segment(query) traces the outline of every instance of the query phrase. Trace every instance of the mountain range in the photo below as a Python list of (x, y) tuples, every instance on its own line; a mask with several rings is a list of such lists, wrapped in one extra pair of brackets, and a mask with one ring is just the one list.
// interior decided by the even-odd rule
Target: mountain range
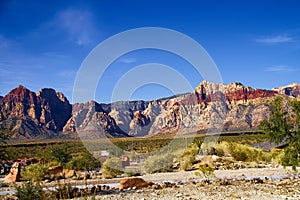
[(75, 103), (71, 105), (67, 98), (61, 93), (49, 88), (42, 89), (36, 93), (29, 90), (23, 86), (18, 86), (6, 95), (4, 97), (0, 96), (0, 129), (4, 132), (10, 133), (10, 140), (30, 140), (62, 138), (91, 138), (114, 137), (143, 136), (150, 136), (166, 134), (180, 134), (220, 130), (224, 131), (255, 130), (261, 121), (267, 118), (270, 112), (270, 102), (275, 97), (279, 95), (289, 98), (293, 98), (300, 99), (300, 84), (295, 83), (287, 86), (278, 87), (271, 90), (259, 89), (254, 89), (248, 86), (235, 82), (225, 85), (203, 81), (195, 88), (193, 92), (161, 99), (149, 101), (123, 101), (106, 104), (91, 101), (84, 103)]

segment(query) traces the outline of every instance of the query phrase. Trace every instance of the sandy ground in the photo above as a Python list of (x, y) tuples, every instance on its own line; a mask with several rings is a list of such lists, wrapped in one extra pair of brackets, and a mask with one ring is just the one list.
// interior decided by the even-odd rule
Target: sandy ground
[[(255, 177), (271, 177), (276, 178), (282, 176), (287, 176), (293, 174), (297, 174), (289, 167), (288, 166), (285, 170), (282, 166), (277, 168), (249, 168), (234, 170), (215, 170), (215, 177), (218, 179), (236, 179), (248, 177), (250, 178)], [(194, 174), (194, 171), (179, 171), (181, 172), (160, 173), (152, 174), (148, 174), (140, 177), (148, 181), (158, 182), (165, 181), (181, 181), (186, 180), (199, 179), (199, 177)], [(298, 172), (300, 172), (300, 168), (297, 168)]]
[[(277, 168), (242, 169), (238, 170), (218, 170), (214, 172), (217, 179), (230, 180), (226, 181), (216, 181), (209, 184), (200, 183), (194, 180), (199, 180), (199, 177), (196, 176), (193, 171), (187, 172), (183, 171), (179, 172), (148, 174), (141, 177), (148, 181), (151, 181), (161, 183), (165, 181), (180, 181), (171, 187), (165, 187), (161, 189), (153, 188), (148, 188), (140, 190), (129, 190), (118, 192), (114, 192), (111, 194), (104, 194), (96, 196), (96, 199), (114, 199), (147, 200), (164, 199), (168, 200), (173, 199), (209, 199), (213, 200), (226, 199), (255, 199), (259, 200), (264, 199), (300, 199), (300, 178), (290, 178), (299, 173), (300, 167), (296, 173), (290, 168), (285, 169), (282, 167)], [(255, 177), (259, 177), (262, 179), (255, 179)], [(248, 178), (253, 180), (243, 180)], [(291, 177), (289, 178), (279, 178), (284, 177)], [(267, 179), (263, 177), (270, 177)]]
[[(225, 199), (300, 199), (300, 167), (296, 173), (290, 168), (284, 169), (283, 167), (276, 168), (251, 168), (235, 170), (216, 170), (215, 173), (216, 181), (212, 181), (211, 183), (204, 183), (199, 177), (194, 174), (194, 171), (185, 171), (165, 173), (148, 174), (140, 177), (147, 181), (158, 183), (153, 186), (139, 190), (125, 190), (111, 189), (99, 195), (89, 198), (104, 199), (135, 199), (139, 200), (170, 199), (215, 199), (213, 200)], [(124, 178), (117, 178), (113, 179), (92, 179), (84, 181), (62, 180), (60, 184), (69, 183), (73, 185), (90, 185), (118, 183)], [(53, 186), (54, 182), (50, 183), (44, 183), (47, 188)], [(163, 182), (175, 182), (177, 183), (166, 186)], [(163, 185), (160, 188), (154, 187), (158, 185)]]
[[(291, 168), (284, 169), (282, 166), (278, 168), (241, 169), (239, 170), (218, 170), (214, 172), (217, 179), (223, 179), (207, 184), (208, 183), (199, 182), (199, 177), (195, 176), (193, 171), (189, 172), (183, 172), (161, 173), (144, 175), (142, 178), (148, 181), (159, 182), (161, 183), (165, 181), (179, 181), (178, 183), (170, 187), (164, 187), (160, 189), (153, 187), (140, 190), (129, 190), (118, 192), (114, 192), (111, 194), (104, 194), (96, 196), (96, 199), (112, 199), (145, 200), (154, 200), (163, 199), (167, 200), (174, 199), (209, 199), (213, 200), (230, 199), (255, 199), (259, 200), (268, 199), (300, 199), (300, 180), (299, 176), (300, 168), (297, 168), (298, 172), (294, 172)], [(296, 175), (297, 178), (292, 178)]]
[(196, 185), (191, 183), (177, 184), (176, 187), (169, 187), (161, 189), (148, 188), (141, 190), (137, 190), (125, 191), (117, 193), (109, 194), (104, 194), (96, 196), (95, 199), (108, 199), (115, 200), (113, 199), (144, 200), (156, 200), (163, 199), (168, 200), (177, 199), (190, 199), (188, 200), (197, 199), (219, 200), (224, 199), (253, 199), (260, 200), (269, 199), (273, 200), (282, 199), (300, 199), (300, 178), (296, 179), (284, 179), (264, 180), (263, 183), (258, 183), (251, 181), (232, 181), (226, 182), (226, 185), (221, 185), (225, 183), (216, 182), (208, 185)]

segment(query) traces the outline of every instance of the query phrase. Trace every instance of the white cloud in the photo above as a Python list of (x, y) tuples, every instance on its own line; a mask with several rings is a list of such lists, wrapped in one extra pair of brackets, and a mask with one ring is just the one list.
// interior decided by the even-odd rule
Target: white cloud
[(282, 43), (293, 42), (294, 40), (294, 38), (284, 35), (280, 35), (276, 36), (272, 36), (268, 37), (264, 36), (255, 40), (255, 41), (259, 43), (270, 44), (277, 44)]
[(86, 10), (81, 10), (70, 8), (71, 9), (64, 10), (58, 13), (51, 24), (56, 28), (66, 33), (70, 40), (78, 45), (86, 45), (92, 43), (94, 39), (94, 35), (97, 33), (96, 28), (93, 21), (93, 16), (91, 12)]
[(276, 65), (278, 66), (269, 67), (264, 70), (267, 72), (293, 72), (298, 71), (298, 69), (293, 67), (282, 65)]

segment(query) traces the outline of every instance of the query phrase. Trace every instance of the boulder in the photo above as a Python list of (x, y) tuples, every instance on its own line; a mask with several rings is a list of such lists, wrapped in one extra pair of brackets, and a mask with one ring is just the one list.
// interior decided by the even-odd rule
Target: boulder
[(76, 174), (75, 170), (63, 169), (63, 177), (66, 178), (73, 178), (71, 177), (76, 176)]
[(119, 185), (119, 189), (123, 189), (134, 188), (139, 189), (147, 187), (153, 185), (153, 183), (152, 182), (148, 182), (141, 178), (126, 178), (122, 180), (121, 180)]
[(7, 183), (15, 182), (20, 180), (21, 176), (21, 167), (19, 163), (17, 162), (15, 162), (12, 166), (8, 175), (5, 176), (4, 182)]
[(53, 174), (58, 174), (63, 172), (63, 166), (51, 166), (53, 167), (49, 167), (49, 171)]

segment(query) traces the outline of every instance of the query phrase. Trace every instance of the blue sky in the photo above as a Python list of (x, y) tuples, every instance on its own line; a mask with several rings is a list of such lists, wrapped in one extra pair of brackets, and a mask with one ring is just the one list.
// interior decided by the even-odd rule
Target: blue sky
[[(108, 0), (92, 1), (50, 1), (46, 3), (39, 1), (20, 1), (8, 0), (0, 2), (0, 95), (4, 95), (17, 86), (21, 84), (34, 91), (46, 87), (50, 87), (62, 92), (71, 100), (74, 80), (82, 62), (89, 53), (97, 44), (118, 33), (130, 29), (142, 27), (162, 27), (172, 29), (186, 34), (201, 44), (210, 55), (216, 64), (222, 76), (224, 83), (237, 81), (255, 88), (270, 88), (288, 84), (294, 82), (300, 82), (300, 24), (300, 1), (219, 1), (215, 0), (185, 1), (112, 1)], [(172, 54), (156, 50), (142, 50), (124, 55), (114, 62), (101, 79), (95, 98), (100, 102), (109, 102), (114, 85), (123, 74), (137, 65), (154, 62), (167, 65), (177, 70), (187, 78), (194, 88), (202, 81), (202, 77), (195, 73), (192, 66), (184, 60)], [(131, 99), (152, 99), (172, 95), (171, 90), (155, 85), (147, 85), (136, 90)]]

